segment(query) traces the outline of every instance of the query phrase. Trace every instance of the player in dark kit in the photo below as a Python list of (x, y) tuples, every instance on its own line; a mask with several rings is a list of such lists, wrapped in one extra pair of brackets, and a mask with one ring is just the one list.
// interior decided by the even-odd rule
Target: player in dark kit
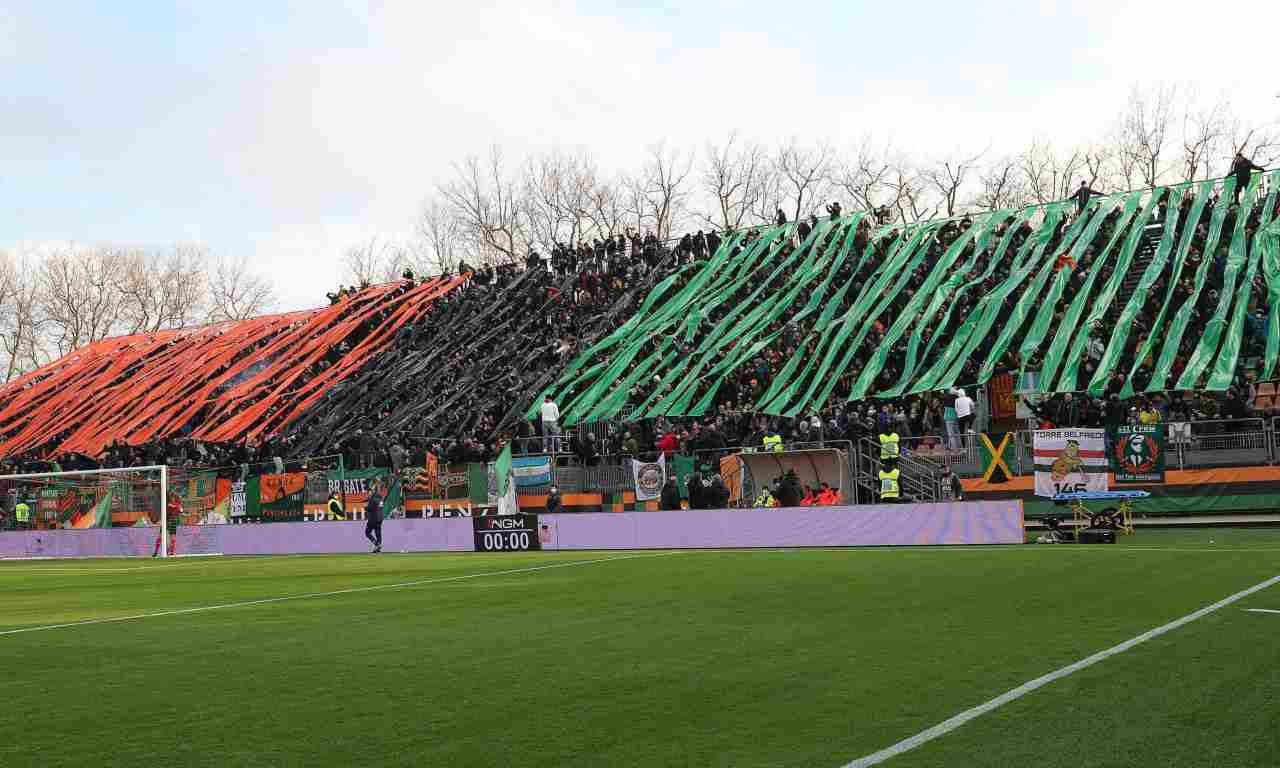
[(365, 535), (374, 546), (372, 552), (377, 553), (381, 552), (382, 546), (382, 529), (384, 494), (384, 489), (381, 481), (375, 481), (370, 495), (366, 505), (366, 526)]

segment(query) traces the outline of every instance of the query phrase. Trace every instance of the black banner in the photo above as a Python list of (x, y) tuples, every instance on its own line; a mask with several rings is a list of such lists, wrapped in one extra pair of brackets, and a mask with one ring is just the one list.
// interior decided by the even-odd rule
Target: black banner
[(477, 516), (472, 518), (475, 537), (474, 547), (476, 552), (530, 551), (541, 550), (536, 513), (495, 516)]

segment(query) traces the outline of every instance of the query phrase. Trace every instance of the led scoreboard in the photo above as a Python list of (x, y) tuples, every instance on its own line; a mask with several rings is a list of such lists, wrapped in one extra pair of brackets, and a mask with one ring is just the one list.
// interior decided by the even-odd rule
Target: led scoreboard
[(541, 549), (536, 514), (517, 514), (498, 516), (478, 516), (472, 518), (475, 538), (474, 547), (476, 552), (532, 551)]

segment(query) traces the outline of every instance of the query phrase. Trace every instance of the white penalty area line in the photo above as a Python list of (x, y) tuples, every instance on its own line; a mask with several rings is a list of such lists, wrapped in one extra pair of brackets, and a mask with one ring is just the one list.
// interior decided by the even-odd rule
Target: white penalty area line
[(1270, 614), (1280, 614), (1280, 610), (1268, 609), (1258, 609), (1244, 609), (1248, 612)]
[(310, 599), (362, 593), (484, 578), (634, 559), (660, 557), (678, 554), (677, 550), (663, 552), (632, 554), (598, 559), (563, 562), (519, 568), (368, 586), (234, 602), (179, 609), (20, 628), (0, 631), (0, 636), (5, 636), (67, 628), (125, 622), (169, 616), (193, 614), (211, 611), (255, 606)]
[(877, 765), (954, 731), (964, 724), (1055, 681), (1092, 666), (1141, 644), (1170, 632), (1260, 591), (1280, 583), (1280, 574), (1171, 622), (1012, 689), (997, 697), (963, 712), (930, 728), (879, 751), (845, 764), (842, 768), (866, 768)]

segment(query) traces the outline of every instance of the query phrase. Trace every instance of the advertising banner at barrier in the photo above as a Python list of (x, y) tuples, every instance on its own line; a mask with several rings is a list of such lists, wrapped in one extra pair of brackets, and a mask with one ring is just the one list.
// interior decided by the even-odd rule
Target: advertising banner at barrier
[(466, 464), (438, 464), (436, 498), (455, 500), (465, 500), (469, 498), (468, 468)]
[(635, 500), (639, 502), (652, 501), (660, 498), (662, 487), (666, 480), (665, 455), (660, 455), (658, 461), (643, 463), (633, 459), (630, 460), (635, 491)]
[(206, 518), (216, 505), (216, 474), (212, 472), (192, 472), (190, 473), (176, 473), (170, 484), (170, 493), (176, 495), (180, 500), (183, 512), (182, 524), (198, 524)]
[(403, 506), (404, 502), (399, 478), (387, 478), (388, 470), (377, 468), (370, 469), (338, 471), (334, 470), (327, 472), (330, 492), (339, 492), (342, 496), (346, 513), (349, 519), (353, 514), (362, 515), (375, 480), (387, 481), (389, 486), (384, 505), (384, 515), (389, 517), (395, 509)]
[(539, 457), (514, 457), (512, 461), (512, 472), (518, 489), (552, 484), (552, 469), (551, 458), (547, 456)]
[(1112, 453), (1112, 468), (1117, 484), (1152, 483), (1165, 483), (1165, 425), (1161, 424), (1121, 426), (1115, 429)]
[(306, 482), (307, 477), (304, 472), (262, 475), (259, 480), (259, 517), (273, 521), (282, 521), (301, 520), (304, 512)]
[(1105, 429), (1056, 429), (1035, 431), (1033, 447), (1035, 465), (1035, 492), (1037, 496), (1052, 497), (1060, 493), (1107, 490), (1109, 465), (1105, 447)]
[(259, 477), (250, 477), (243, 481), (232, 481), (230, 487), (229, 517), (233, 519), (242, 518), (255, 518), (259, 516)]

